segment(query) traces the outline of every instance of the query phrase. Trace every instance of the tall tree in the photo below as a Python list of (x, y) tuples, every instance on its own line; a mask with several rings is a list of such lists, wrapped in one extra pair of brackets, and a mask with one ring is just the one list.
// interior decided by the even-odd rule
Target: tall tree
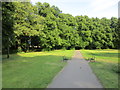
[(16, 10), (16, 14), (14, 15), (15, 19), (14, 29), (15, 29), (14, 33), (16, 34), (16, 39), (17, 37), (18, 44), (23, 50), (24, 51), (26, 52), (29, 48), (29, 43), (28, 43), (30, 39), (30, 37), (35, 36), (39, 36), (41, 31), (42, 29), (43, 31), (44, 25), (43, 26), (44, 18), (41, 16), (37, 15), (37, 12), (33, 11), (37, 9), (36, 8), (32, 6), (32, 4), (28, 2), (20, 3), (22, 2), (18, 2), (16, 3), (15, 4)]
[(14, 43), (14, 38), (15, 40), (14, 36), (14, 32), (13, 34), (14, 30), (13, 32), (14, 18), (14, 12), (15, 10), (14, 3), (10, 2), (2, 2), (2, 47), (3, 51), (2, 49), (3, 53), (6, 51), (7, 51), (7, 58), (9, 58), (9, 51), (10, 53), (9, 49)]

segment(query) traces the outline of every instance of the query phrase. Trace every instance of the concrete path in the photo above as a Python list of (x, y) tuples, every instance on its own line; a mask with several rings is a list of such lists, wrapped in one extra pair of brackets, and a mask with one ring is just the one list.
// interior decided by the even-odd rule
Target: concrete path
[(92, 71), (89, 65), (88, 66), (88, 62), (84, 60), (80, 52), (81, 51), (76, 50), (78, 51), (75, 51), (75, 55), (73, 56), (72, 60), (69, 60), (67, 65), (65, 66), (63, 70), (59, 72), (57, 76), (55, 77), (50, 85), (48, 85), (48, 88), (102, 88), (102, 85), (101, 85), (96, 77)]

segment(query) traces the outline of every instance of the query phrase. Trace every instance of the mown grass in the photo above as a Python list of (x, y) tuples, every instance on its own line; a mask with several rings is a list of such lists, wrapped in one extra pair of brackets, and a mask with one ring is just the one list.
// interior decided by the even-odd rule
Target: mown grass
[(52, 80), (57, 73), (65, 66), (66, 62), (62, 62), (63, 56), (69, 57), (70, 59), (74, 52), (74, 50), (55, 50), (57, 51), (41, 52), (35, 52), (25, 53), (11, 54), (9, 59), (3, 59), (3, 63), (2, 65), (3, 71), (2, 76), (3, 74), (2, 85), (3, 83), (3, 88), (46, 88), (47, 86)]
[(95, 56), (96, 60), (96, 62), (91, 62), (89, 63), (91, 67), (93, 70), (93, 71), (96, 75), (102, 84), (104, 88), (118, 88), (118, 73), (119, 75), (118, 66), (118, 50), (108, 49), (104, 49), (106, 50), (81, 50), (81, 52), (83, 56), (85, 59), (90, 58), (94, 56)]

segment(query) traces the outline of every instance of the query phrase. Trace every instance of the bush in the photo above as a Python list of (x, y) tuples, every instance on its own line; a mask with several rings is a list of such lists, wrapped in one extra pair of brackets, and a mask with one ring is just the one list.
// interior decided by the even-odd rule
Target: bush
[(62, 50), (66, 50), (66, 47), (62, 47)]
[(76, 49), (72, 47), (71, 49), (70, 47), (70, 50), (74, 50)]
[(51, 51), (51, 49), (49, 48), (43, 48), (42, 51)]
[(19, 52), (22, 52), (22, 48), (20, 47), (19, 46), (17, 51)]

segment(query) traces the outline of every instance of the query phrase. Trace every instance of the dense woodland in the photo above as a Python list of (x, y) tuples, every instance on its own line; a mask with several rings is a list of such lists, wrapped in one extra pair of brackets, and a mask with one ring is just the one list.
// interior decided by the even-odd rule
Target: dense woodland
[(104, 18), (100, 19), (96, 17), (97, 18), (90, 18), (87, 16), (75, 16), (75, 17), (69, 14), (62, 13), (62, 12), (58, 7), (54, 6), (50, 6), (50, 4), (46, 3), (41, 3), (39, 2), (35, 4), (37, 5), (33, 5), (29, 2), (2, 2), (2, 45), (3, 53), (10, 50), (11, 51), (15, 50), (16, 52), (25, 51), (23, 52), (38, 50), (45, 50), (66, 49), (107, 49), (109, 48), (114, 49), (118, 49), (119, 47), (118, 43), (120, 42), (119, 34), (120, 32), (120, 28), (118, 24), (118, 20), (115, 16), (110, 19)]

